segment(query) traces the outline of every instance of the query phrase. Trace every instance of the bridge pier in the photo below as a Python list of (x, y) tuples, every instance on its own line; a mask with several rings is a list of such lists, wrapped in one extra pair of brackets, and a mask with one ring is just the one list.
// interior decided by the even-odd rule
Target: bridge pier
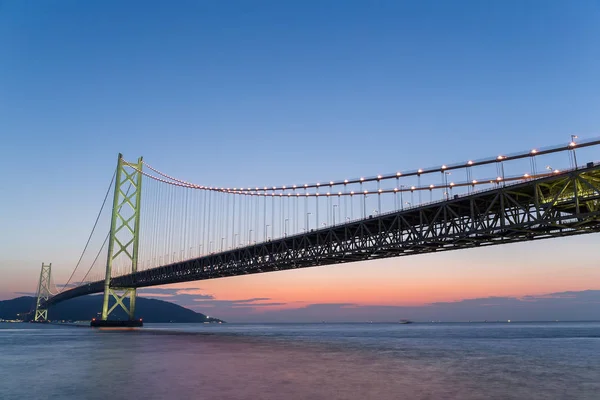
[[(104, 285), (104, 295), (101, 320), (94, 319), (90, 322), (92, 327), (109, 327), (142, 326), (142, 319), (135, 319), (135, 301), (137, 292), (135, 287), (111, 287), (112, 266), (115, 261), (120, 265), (124, 265), (128, 274), (137, 272), (140, 225), (141, 196), (142, 182), (142, 172), (143, 165), (141, 156), (136, 164), (127, 162), (123, 159), (122, 154), (119, 154), (115, 180), (115, 184), (111, 225), (106, 271)], [(126, 312), (127, 320), (110, 320), (109, 315), (117, 309), (121, 309)], [(114, 299), (114, 303), (109, 309), (109, 302)]]
[(104, 328), (113, 327), (113, 328), (120, 327), (143, 327), (143, 323), (141, 319), (139, 320), (104, 320), (92, 319), (90, 326), (100, 328), (106, 327)]

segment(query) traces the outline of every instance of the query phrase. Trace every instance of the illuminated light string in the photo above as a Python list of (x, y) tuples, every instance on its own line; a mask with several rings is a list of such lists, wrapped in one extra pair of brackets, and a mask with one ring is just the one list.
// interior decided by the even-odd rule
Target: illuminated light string
[[(163, 183), (184, 188), (202, 190), (212, 192), (241, 195), (243, 196), (276, 197), (324, 197), (347, 196), (375, 194), (383, 194), (399, 192), (408, 192), (445, 189), (455, 187), (461, 187), (477, 185), (483, 185), (502, 181), (504, 182), (517, 181), (544, 177), (562, 172), (558, 169), (548, 173), (532, 174), (527, 173), (520, 175), (509, 176), (503, 178), (499, 176), (490, 178), (476, 179), (471, 179), (461, 182), (452, 182), (448, 184), (411, 185), (385, 189), (368, 190), (328, 192), (324, 193), (318, 191), (320, 184), (314, 186), (317, 190), (314, 192), (294, 193), (277, 193), (273, 192), (267, 193), (267, 191), (286, 190), (291, 190), (288, 188), (281, 189), (273, 188), (240, 190), (236, 189), (222, 188), (215, 188), (199, 185), (187, 183), (181, 183), (184, 181), (169, 181), (152, 175), (134, 168), (131, 164), (126, 164), (147, 177)], [(309, 185), (305, 185), (301, 188), (306, 190), (312, 186)], [(356, 183), (361, 183), (365, 181), (359, 181)]]
[(532, 159), (538, 156), (559, 152), (569, 151), (569, 155), (576, 147), (581, 148), (600, 144), (600, 139), (596, 139), (578, 142), (574, 142), (575, 135), (572, 135), (572, 139), (568, 144), (544, 148), (534, 149), (517, 153), (497, 156), (489, 158), (452, 164), (444, 164), (440, 166), (424, 169), (420, 169), (403, 172), (398, 172), (390, 174), (356, 178), (337, 181), (330, 181), (324, 184), (320, 183), (316, 183), (300, 185), (288, 185), (259, 188), (259, 187), (236, 188), (234, 189), (226, 188), (210, 187), (199, 185), (173, 177), (158, 170), (145, 162), (142, 163), (151, 170), (163, 177), (173, 182), (173, 184), (179, 184), (186, 187), (230, 193), (244, 194), (244, 192), (273, 191), (283, 191), (301, 188), (317, 188), (323, 185), (330, 187), (351, 184), (373, 182), (404, 177), (417, 176), (459, 169), (467, 169), (478, 166), (501, 162), (511, 161), (528, 157)]

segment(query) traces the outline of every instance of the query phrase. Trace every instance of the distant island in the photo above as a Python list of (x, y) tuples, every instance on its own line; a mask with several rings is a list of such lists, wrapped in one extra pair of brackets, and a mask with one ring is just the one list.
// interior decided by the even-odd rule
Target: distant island
[[(141, 297), (137, 297), (136, 304), (136, 317), (142, 318), (145, 323), (223, 323), (224, 321), (194, 311), (166, 301)], [(102, 307), (103, 295), (91, 295), (68, 300), (53, 306), (49, 309), (48, 318), (52, 321), (88, 321), (97, 317)], [(30, 296), (24, 296), (9, 300), (0, 301), (0, 321), (29, 321), (34, 317), (29, 313), (35, 303), (35, 298)], [(120, 308), (111, 314), (111, 319), (126, 320), (127, 316)]]

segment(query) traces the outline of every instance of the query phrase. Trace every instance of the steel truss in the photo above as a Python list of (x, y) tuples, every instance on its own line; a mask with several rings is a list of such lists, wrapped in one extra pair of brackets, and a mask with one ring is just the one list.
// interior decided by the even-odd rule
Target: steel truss
[[(371, 217), (358, 221), (193, 259), (114, 278), (111, 283), (122, 287), (142, 287), (249, 274), (428, 253), (590, 233), (600, 231), (600, 165), (589, 164), (587, 168), (561, 173), (511, 186), (505, 186), (415, 208)], [(65, 292), (49, 301), (53, 302), (101, 291), (101, 281)]]
[[(116, 176), (108, 254), (105, 279), (103, 287), (104, 295), (102, 313), (102, 320), (106, 321), (111, 313), (119, 306), (128, 314), (130, 320), (134, 319), (135, 311), (136, 287), (112, 284), (113, 278), (111, 277), (113, 261), (120, 257), (120, 260), (125, 259), (125, 263), (131, 266), (131, 272), (136, 274), (137, 268), (139, 239), (142, 173), (142, 158), (140, 157), (137, 164), (128, 163), (124, 161), (121, 154), (119, 154)], [(109, 308), (110, 297), (116, 302)], [(130, 299), (127, 304), (125, 299)]]
[(35, 323), (36, 322), (48, 321), (48, 309), (47, 302), (51, 295), (50, 291), (51, 279), (51, 263), (47, 265), (42, 263), (39, 282), (36, 299), (36, 307), (34, 319)]

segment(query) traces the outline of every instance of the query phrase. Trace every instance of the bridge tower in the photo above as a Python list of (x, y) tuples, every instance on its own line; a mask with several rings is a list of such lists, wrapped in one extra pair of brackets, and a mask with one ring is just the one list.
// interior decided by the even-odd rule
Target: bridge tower
[(46, 302), (50, 296), (51, 268), (51, 263), (47, 265), (42, 263), (41, 271), (37, 293), (36, 306), (34, 318), (34, 322), (46, 322), (48, 319), (48, 310), (46, 304)]
[[(123, 267), (123, 272), (128, 274), (137, 272), (140, 225), (141, 193), (142, 185), (142, 156), (136, 164), (127, 162), (123, 158), (119, 153), (116, 174), (110, 234), (108, 248), (108, 253), (104, 286), (104, 295), (101, 320), (92, 320), (92, 326), (142, 326), (141, 320), (135, 320), (136, 287), (112, 287), (111, 282), (111, 276), (115, 260)], [(109, 316), (118, 306), (127, 313), (130, 321), (109, 321)], [(113, 305), (109, 307), (111, 298), (115, 300)]]

